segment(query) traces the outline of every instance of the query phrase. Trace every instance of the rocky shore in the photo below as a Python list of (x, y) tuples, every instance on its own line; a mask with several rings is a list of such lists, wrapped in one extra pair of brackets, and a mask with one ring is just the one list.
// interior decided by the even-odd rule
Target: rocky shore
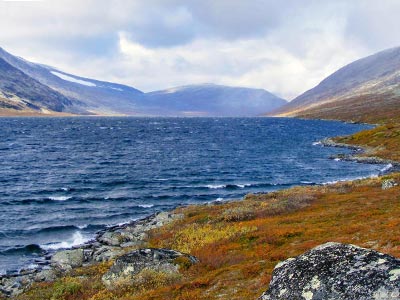
[[(183, 217), (183, 215), (166, 212), (159, 212), (139, 220), (133, 221), (126, 224), (114, 226), (98, 232), (95, 238), (85, 244), (70, 249), (58, 251), (52, 254), (47, 255), (37, 262), (37, 267), (30, 269), (24, 269), (15, 274), (0, 276), (0, 293), (8, 297), (14, 296), (20, 294), (34, 282), (40, 282), (53, 281), (57, 278), (62, 276), (74, 268), (90, 265), (110, 260), (123, 255), (134, 249), (146, 247), (145, 241), (148, 236), (148, 232), (153, 229), (158, 228)], [(170, 255), (158, 260), (160, 265), (167, 265), (171, 263)], [(157, 252), (159, 258), (161, 253), (165, 253), (168, 249), (163, 249)], [(195, 262), (196, 258), (190, 256), (190, 261)], [(175, 252), (175, 257), (184, 255)], [(151, 250), (153, 254), (155, 250)]]
[(373, 164), (383, 164), (387, 166), (381, 171), (379, 175), (383, 175), (392, 172), (396, 172), (400, 171), (400, 163), (392, 160), (384, 159), (374, 156), (361, 156), (362, 154), (369, 153), (373, 152), (373, 150), (365, 147), (356, 146), (343, 143), (336, 142), (330, 138), (326, 138), (319, 142), (322, 146), (327, 147), (332, 147), (343, 148), (352, 150), (352, 153), (348, 154), (338, 154), (331, 157), (331, 159), (334, 159), (348, 161), (352, 161), (360, 163)]

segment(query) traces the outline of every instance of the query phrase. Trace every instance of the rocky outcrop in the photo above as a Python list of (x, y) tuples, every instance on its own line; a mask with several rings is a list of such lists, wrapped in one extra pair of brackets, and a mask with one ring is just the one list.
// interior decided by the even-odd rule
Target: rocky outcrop
[(362, 248), (352, 245), (336, 243), (326, 243), (311, 250), (295, 258), (291, 258), (275, 266), (269, 288), (258, 300), (281, 300), (286, 299), (299, 300), (383, 300), (400, 299), (400, 260), (388, 255), (371, 250)]
[(330, 138), (324, 138), (324, 139), (320, 141), (320, 143), (322, 146), (331, 147), (344, 148), (349, 149), (360, 152), (364, 151), (364, 148), (359, 146), (342, 143), (336, 142)]
[(158, 228), (175, 220), (182, 218), (183, 216), (179, 214), (173, 214), (169, 212), (161, 212), (139, 220), (127, 224), (115, 226), (108, 229), (99, 233), (96, 238), (96, 241), (103, 245), (124, 247), (137, 246), (143, 246), (143, 242), (147, 237), (147, 232), (153, 229)]
[(103, 283), (110, 288), (117, 286), (122, 282), (132, 282), (138, 274), (144, 270), (148, 270), (156, 272), (161, 272), (165, 274), (178, 274), (179, 270), (180, 262), (185, 261), (185, 264), (194, 264), (198, 262), (196, 257), (173, 250), (169, 249), (162, 249), (149, 248), (145, 249), (139, 249), (124, 255), (118, 258), (110, 269), (102, 278)]
[(12, 276), (4, 276), (0, 277), (0, 295), (9, 296), (15, 296), (21, 294), (25, 289), (25, 288), (29, 286), (34, 282), (54, 281), (59, 275), (58, 271), (51, 268), (46, 268), (48, 269), (36, 270), (38, 269), (22, 270), (20, 275)]

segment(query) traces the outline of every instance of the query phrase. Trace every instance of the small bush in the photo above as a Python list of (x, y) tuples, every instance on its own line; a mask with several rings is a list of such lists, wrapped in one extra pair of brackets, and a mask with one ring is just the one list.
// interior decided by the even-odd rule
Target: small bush
[(133, 287), (138, 289), (145, 290), (152, 289), (164, 286), (178, 282), (181, 278), (181, 274), (177, 273), (161, 271), (158, 271), (145, 268), (141, 272), (136, 275), (134, 280)]
[(51, 300), (64, 300), (68, 297), (72, 295), (78, 294), (82, 289), (82, 284), (75, 278), (67, 277), (62, 280), (55, 283), (53, 289), (53, 296), (52, 294)]
[(254, 227), (244, 226), (227, 226), (208, 224), (198, 224), (190, 224), (181, 230), (177, 232), (174, 236), (174, 241), (171, 247), (185, 253), (191, 253), (192, 249), (197, 249), (213, 243), (224, 239), (228, 239), (239, 234), (245, 234), (256, 230), (258, 229)]
[(189, 269), (193, 264), (191, 260), (188, 257), (184, 256), (180, 256), (174, 260), (174, 263), (179, 266), (180, 269), (185, 270)]
[(239, 206), (237, 207), (229, 208), (222, 213), (222, 220), (226, 221), (227, 222), (235, 222), (251, 220), (255, 218), (255, 211), (253, 207)]
[(91, 300), (114, 300), (118, 298), (111, 292), (107, 290), (101, 290), (90, 298), (88, 299)]

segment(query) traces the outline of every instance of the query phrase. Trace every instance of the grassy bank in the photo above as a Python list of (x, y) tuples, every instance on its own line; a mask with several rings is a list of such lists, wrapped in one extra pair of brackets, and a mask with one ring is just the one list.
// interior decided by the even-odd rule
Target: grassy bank
[[(189, 267), (182, 263), (182, 276), (170, 278), (164, 274), (157, 273), (147, 274), (141, 284), (116, 286), (114, 290), (107, 290), (101, 282), (101, 277), (108, 269), (112, 262), (103, 263), (98, 265), (74, 270), (70, 275), (52, 283), (35, 284), (30, 290), (17, 298), (21, 300), (68, 300), (79, 299), (102, 300), (129, 300), (172, 299), (188, 300), (205, 299), (257, 299), (268, 286), (274, 266), (280, 261), (300, 254), (319, 244), (330, 241), (350, 243), (369, 248), (400, 257), (400, 185), (383, 191), (381, 182), (390, 178), (400, 184), (400, 174), (391, 174), (383, 177), (339, 183), (333, 185), (297, 187), (268, 194), (258, 195), (248, 195), (245, 200), (217, 205), (204, 205), (179, 208), (176, 212), (184, 214), (184, 218), (164, 227), (152, 231), (147, 241), (147, 246), (171, 248), (192, 254), (199, 258), (200, 263)], [(395, 122), (361, 132), (349, 137), (338, 138), (342, 142), (369, 147), (365, 154), (400, 161), (400, 124)]]
[(353, 135), (346, 137), (340, 137), (335, 139), (335, 141), (353, 145), (361, 145), (367, 147), (367, 151), (361, 155), (366, 156), (377, 156), (382, 158), (396, 161), (400, 161), (400, 122), (398, 123), (391, 123), (380, 125), (373, 129), (369, 130), (362, 131)]

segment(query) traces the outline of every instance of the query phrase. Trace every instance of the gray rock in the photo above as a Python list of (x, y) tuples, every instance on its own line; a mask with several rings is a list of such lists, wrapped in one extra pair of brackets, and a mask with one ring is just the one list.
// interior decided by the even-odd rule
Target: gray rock
[(51, 260), (52, 264), (64, 270), (69, 270), (69, 269), (82, 266), (82, 265), (84, 261), (84, 250), (82, 249), (76, 249), (72, 250), (65, 250), (57, 252), (52, 256)]
[(28, 287), (33, 281), (29, 275), (22, 275), (24, 276), (10, 277), (1, 279), (0, 290), (3, 295), (10, 296), (15, 296), (21, 294), (27, 286)]
[(386, 190), (394, 187), (398, 185), (395, 180), (391, 179), (387, 179), (382, 181), (382, 190)]
[(123, 254), (124, 252), (121, 248), (117, 247), (107, 246), (102, 246), (94, 252), (93, 256), (93, 260), (97, 262), (100, 262), (107, 261)]
[(275, 266), (269, 288), (259, 299), (268, 300), (288, 299), (293, 300), (383, 300), (400, 299), (400, 260), (388, 255), (371, 250), (351, 245), (336, 243), (325, 243), (295, 258), (291, 258)]
[(105, 233), (98, 237), (98, 241), (99, 241), (104, 244), (112, 246), (117, 246), (124, 242), (125, 242), (124, 238), (121, 233), (122, 232), (110, 231), (106, 231)]
[(149, 248), (145, 249), (136, 250), (117, 258), (114, 264), (106, 274), (102, 278), (103, 283), (108, 287), (111, 287), (123, 281), (133, 281), (136, 275), (138, 275), (141, 271), (145, 269), (167, 273), (176, 274), (179, 272), (179, 265), (176, 259), (182, 257), (186, 258), (189, 263), (193, 264), (198, 262), (196, 257), (173, 250), (167, 249), (162, 249)]
[(49, 269), (47, 270), (43, 270), (37, 273), (34, 278), (34, 281), (39, 282), (43, 281), (48, 282), (50, 282), (56, 280), (57, 276), (57, 272), (53, 269)]

